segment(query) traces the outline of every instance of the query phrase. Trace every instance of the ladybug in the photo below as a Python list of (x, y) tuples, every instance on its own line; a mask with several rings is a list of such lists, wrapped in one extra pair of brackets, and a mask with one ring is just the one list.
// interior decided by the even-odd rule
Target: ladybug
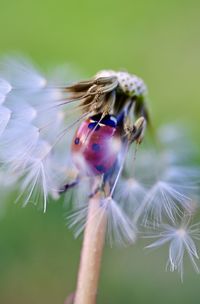
[(76, 132), (73, 140), (71, 149), (72, 151), (72, 156), (74, 163), (82, 175), (86, 175), (90, 176), (106, 174), (112, 169), (116, 162), (119, 154), (122, 148), (122, 142), (118, 126), (117, 118), (113, 115), (108, 115), (102, 116), (102, 114), (98, 114), (93, 116), (82, 122)]

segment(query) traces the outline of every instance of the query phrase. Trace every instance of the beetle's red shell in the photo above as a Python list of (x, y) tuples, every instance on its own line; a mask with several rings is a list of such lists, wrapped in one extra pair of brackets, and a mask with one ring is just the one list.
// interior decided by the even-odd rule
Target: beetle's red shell
[[(77, 130), (73, 140), (72, 147), (72, 154), (74, 162), (81, 174), (93, 175), (97, 175), (106, 173), (112, 168), (116, 161), (119, 153), (121, 149), (121, 139), (119, 133), (115, 124), (108, 125), (105, 120), (99, 123), (94, 121), (93, 117), (84, 121)], [(113, 117), (110, 114), (107, 120)]]

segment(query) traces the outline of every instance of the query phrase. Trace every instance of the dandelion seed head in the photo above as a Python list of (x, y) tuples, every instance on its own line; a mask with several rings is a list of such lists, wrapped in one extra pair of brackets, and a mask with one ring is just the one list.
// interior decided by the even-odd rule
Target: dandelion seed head
[[(152, 248), (169, 243), (169, 258), (167, 266), (171, 271), (178, 270), (182, 275), (184, 253), (187, 253), (197, 271), (196, 261), (198, 257), (196, 245), (193, 240), (200, 239), (199, 227), (190, 225), (190, 221), (175, 225), (185, 217), (192, 218), (199, 208), (200, 168), (192, 164), (195, 150), (190, 140), (186, 138), (186, 132), (178, 126), (172, 125), (161, 127), (155, 134), (155, 140), (147, 140), (143, 146), (139, 144), (144, 135), (145, 127), (149, 126), (147, 103), (147, 87), (141, 78), (133, 74), (109, 70), (101, 71), (88, 80), (71, 84), (71, 71), (64, 70), (66, 78), (60, 85), (58, 72), (50, 77), (45, 76), (29, 62), (21, 58), (5, 59), (0, 62), (0, 159), (1, 171), (9, 186), (17, 184), (20, 191), (18, 199), (25, 205), (29, 202), (37, 203), (39, 200), (43, 205), (43, 210), (46, 211), (48, 198), (58, 199), (62, 189), (70, 189), (65, 196), (66, 204), (72, 204), (72, 212), (68, 218), (70, 227), (74, 229), (76, 237), (83, 232), (86, 225), (88, 211), (90, 207), (90, 198), (97, 193), (103, 196), (94, 215), (96, 229), (103, 219), (107, 218), (107, 240), (112, 245), (130, 245), (135, 242), (138, 228), (144, 233), (154, 228), (157, 240), (147, 247)], [(76, 188), (67, 187), (71, 182)], [(75, 149), (78, 145), (82, 143), (80, 149)], [(77, 132), (81, 132), (81, 136), (77, 136)]]
[(119, 82), (119, 87), (120, 85), (121, 90), (129, 94), (130, 96), (135, 95), (139, 96), (142, 95), (146, 95), (147, 93), (147, 88), (142, 79), (135, 75), (132, 75), (126, 72), (118, 72), (111, 70), (105, 70), (98, 72), (95, 76), (96, 79), (103, 77), (116, 77)]

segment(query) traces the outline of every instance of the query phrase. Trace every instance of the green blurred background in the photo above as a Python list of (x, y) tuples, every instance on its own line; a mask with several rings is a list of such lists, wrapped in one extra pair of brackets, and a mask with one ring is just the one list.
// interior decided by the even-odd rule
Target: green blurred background
[[(126, 0), (122, 1), (114, 0), (89, 1), (45, 0), (0, 0), (0, 54), (6, 54), (12, 51), (21, 52), (31, 57), (41, 68), (46, 69), (51, 66), (70, 62), (88, 76), (92, 75), (100, 69), (126, 69), (144, 78), (149, 87), (151, 108), (154, 124), (159, 125), (164, 122), (183, 120), (192, 131), (193, 136), (199, 145), (200, 76), (200, 2), (195, 0), (185, 1), (172, 0), (162, 1)], [(65, 297), (74, 290), (81, 246), (81, 240), (74, 240), (72, 234), (65, 226), (65, 210), (61, 202), (51, 203), (45, 215), (30, 205), (23, 209), (18, 205), (13, 204), (13, 198), (8, 196), (5, 215), (0, 219), (0, 304), (25, 303), (34, 304), (39, 303), (52, 304), (63, 303)], [(136, 245), (128, 249), (105, 249), (98, 298), (98, 304), (145, 303), (163, 304), (174, 303), (198, 303), (200, 295), (200, 277), (193, 273), (192, 267), (186, 262), (184, 284), (181, 283), (177, 274), (166, 273), (164, 268), (168, 248), (148, 253), (143, 248), (143, 243), (139, 241)]]

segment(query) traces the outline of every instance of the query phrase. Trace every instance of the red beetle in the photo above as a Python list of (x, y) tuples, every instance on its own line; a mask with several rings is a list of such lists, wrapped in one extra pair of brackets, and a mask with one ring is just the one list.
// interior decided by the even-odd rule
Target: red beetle
[(122, 147), (122, 142), (118, 128), (117, 123), (117, 118), (113, 115), (106, 115), (103, 119), (101, 114), (90, 117), (82, 123), (76, 132), (73, 140), (72, 147), (72, 152), (73, 160), (82, 175), (98, 175), (108, 173), (112, 168), (116, 162), (120, 151)]

